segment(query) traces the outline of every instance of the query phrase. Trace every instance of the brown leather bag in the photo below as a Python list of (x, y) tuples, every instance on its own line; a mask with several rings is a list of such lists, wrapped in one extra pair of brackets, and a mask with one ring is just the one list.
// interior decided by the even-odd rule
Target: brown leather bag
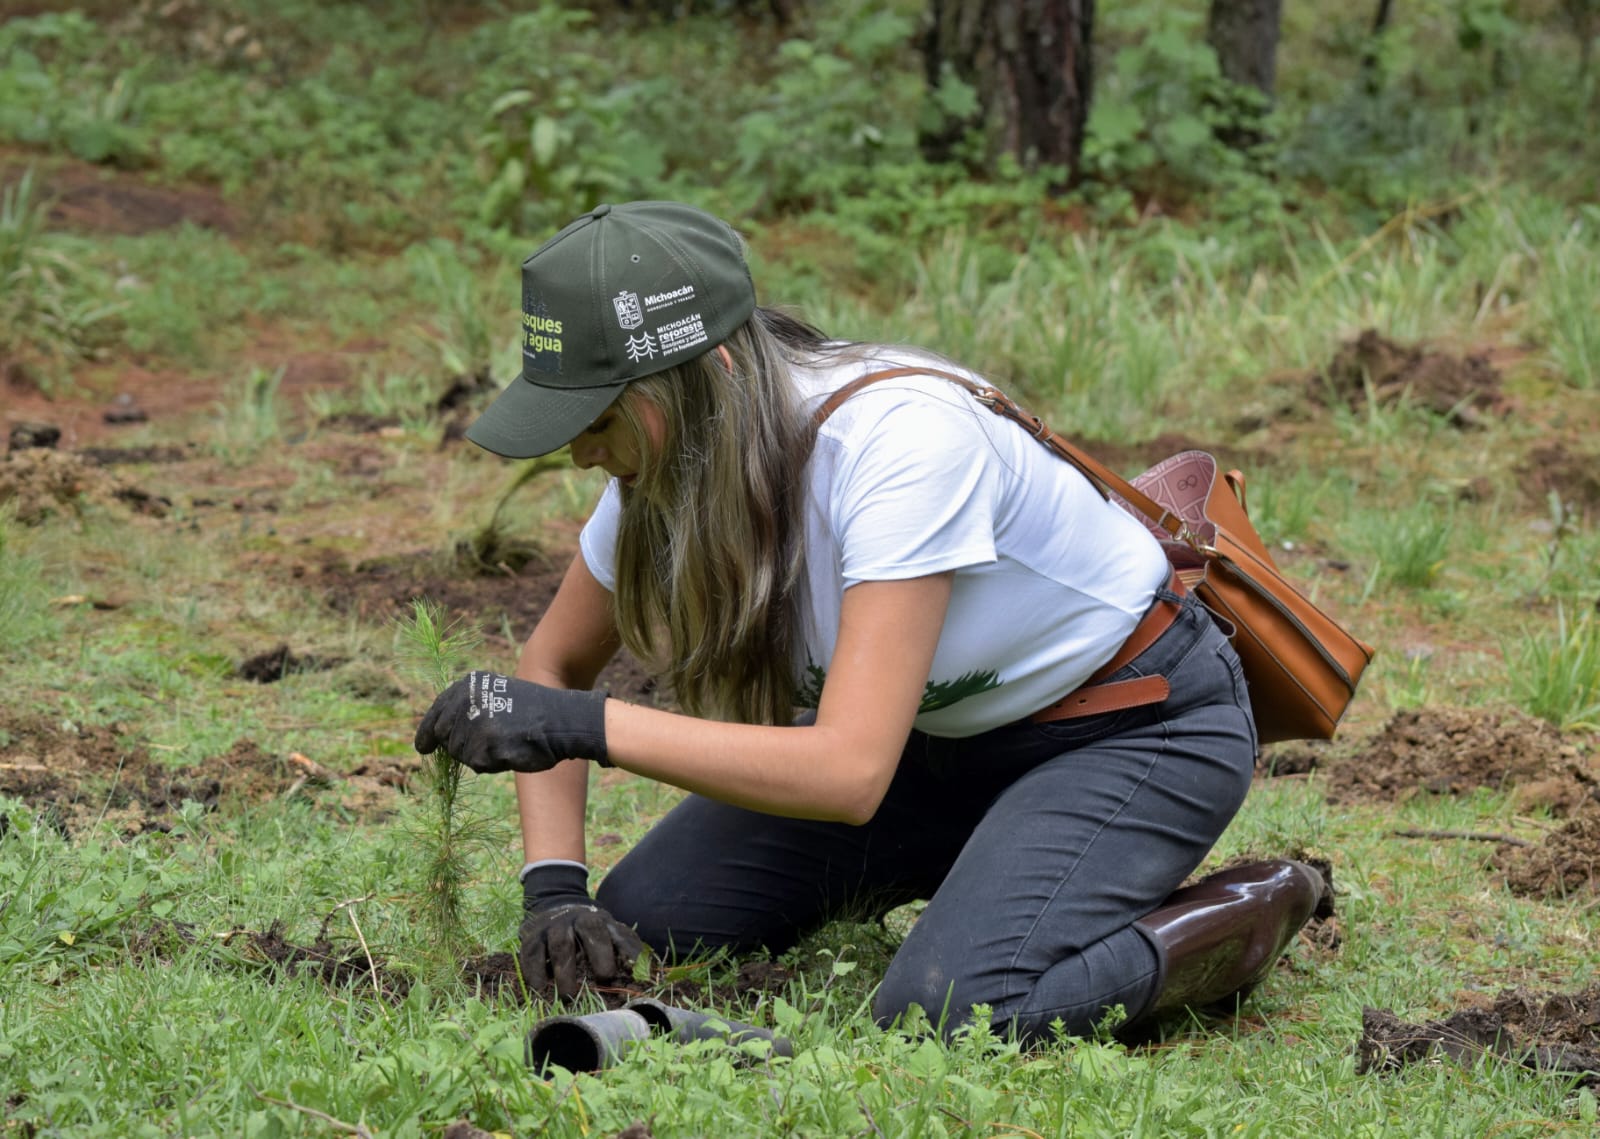
[(814, 419), (819, 423), (848, 397), (871, 382), (909, 375), (935, 375), (965, 388), (985, 407), (1024, 426), (1039, 442), (1080, 471), (1112, 499), (1142, 519), (1160, 542), (1183, 583), (1197, 594), (1230, 639), (1243, 664), (1260, 742), (1332, 738), (1374, 650), (1328, 616), (1283, 577), (1247, 515), (1243, 474), (1235, 470), (1220, 474), (1213, 455), (1189, 450), (1170, 457), (1128, 482), (1062, 437), (1001, 392), (956, 374), (930, 368), (902, 367), (866, 374), (828, 397)]

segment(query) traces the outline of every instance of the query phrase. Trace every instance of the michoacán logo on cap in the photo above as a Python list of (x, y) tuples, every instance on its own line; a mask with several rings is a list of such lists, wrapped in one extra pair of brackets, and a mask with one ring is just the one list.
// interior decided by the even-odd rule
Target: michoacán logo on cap
[[(700, 312), (679, 316), (672, 315), (660, 316), (661, 311), (694, 301), (698, 293), (691, 283), (650, 294), (641, 299), (637, 292), (623, 290), (611, 300), (620, 329), (632, 333), (623, 345), (628, 358), (634, 363), (684, 352), (707, 342), (709, 338)], [(653, 330), (640, 331), (648, 316), (658, 322)]]
[(623, 330), (633, 330), (642, 326), (644, 318), (638, 294), (634, 292), (624, 291), (613, 299), (613, 304), (619, 325)]

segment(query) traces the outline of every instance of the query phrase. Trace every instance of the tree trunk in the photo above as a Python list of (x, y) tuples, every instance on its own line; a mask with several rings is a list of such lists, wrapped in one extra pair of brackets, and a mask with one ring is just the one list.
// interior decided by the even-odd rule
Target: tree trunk
[(1368, 95), (1375, 95), (1381, 90), (1383, 83), (1380, 48), (1381, 40), (1389, 25), (1392, 12), (1392, 0), (1379, 0), (1361, 58), (1364, 88)]
[(1223, 77), (1233, 83), (1256, 89), (1270, 100), (1275, 88), (1276, 51), (1280, 30), (1281, 0), (1211, 0), (1208, 17), (1207, 40), (1216, 52)]
[(1281, 0), (1211, 0), (1208, 16), (1207, 41), (1216, 53), (1222, 77), (1232, 85), (1216, 95), (1214, 100), (1221, 114), (1215, 133), (1222, 142), (1238, 150), (1251, 151), (1267, 141), (1266, 117), (1271, 107), (1275, 85), (1276, 53), (1280, 26)]
[(1593, 39), (1600, 21), (1600, 0), (1563, 0), (1563, 5), (1579, 46), (1579, 58), (1578, 79), (1580, 83), (1586, 81), (1590, 66)]
[(939, 107), (938, 89), (952, 77), (976, 92), (977, 110), (967, 117), (935, 113), (920, 137), (924, 155), (935, 161), (949, 160), (970, 130), (983, 132), (987, 162), (1004, 153), (1014, 156), (1024, 167), (1058, 166), (1074, 173), (1080, 156), (1092, 90), (1091, 43), (1095, 0), (931, 0), (928, 29), (922, 49), (934, 107)]

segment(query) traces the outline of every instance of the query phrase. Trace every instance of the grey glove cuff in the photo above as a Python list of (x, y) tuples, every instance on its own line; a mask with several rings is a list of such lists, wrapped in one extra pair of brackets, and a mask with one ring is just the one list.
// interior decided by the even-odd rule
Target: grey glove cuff
[(559, 716), (555, 718), (562, 730), (557, 731), (553, 723), (549, 729), (549, 739), (552, 752), (570, 757), (591, 759), (603, 766), (612, 766), (608, 758), (605, 729), (605, 705), (608, 695), (605, 690), (547, 689), (547, 700), (559, 709)]

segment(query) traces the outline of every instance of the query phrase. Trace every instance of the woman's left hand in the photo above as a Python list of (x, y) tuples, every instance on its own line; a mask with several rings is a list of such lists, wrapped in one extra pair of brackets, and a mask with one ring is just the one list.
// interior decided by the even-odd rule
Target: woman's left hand
[(414, 745), (419, 754), (429, 754), (442, 747), (453, 759), (479, 773), (546, 771), (564, 759), (581, 758), (607, 762), (604, 707), (607, 696), (603, 691), (553, 688), (493, 672), (475, 671), (452, 683), (434, 702), (417, 728)]

